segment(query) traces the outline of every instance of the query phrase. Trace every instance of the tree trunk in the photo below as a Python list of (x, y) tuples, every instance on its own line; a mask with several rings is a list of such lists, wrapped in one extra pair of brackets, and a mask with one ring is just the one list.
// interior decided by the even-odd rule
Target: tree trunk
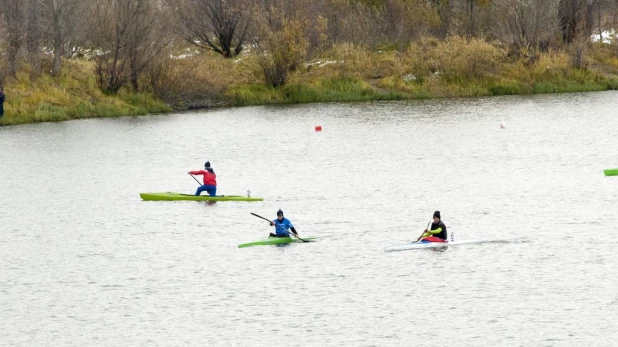
[(468, 32), (467, 34), (468, 38), (472, 38), (476, 36), (476, 15), (475, 10), (476, 12), (475, 6), (476, 0), (467, 0), (468, 2)]
[(11, 78), (16, 78), (19, 67), (18, 55), (23, 45), (23, 37), (25, 34), (25, 29), (24, 22), (25, 22), (23, 1), (18, 0), (2, 0), (3, 12), (7, 29), (7, 51), (8, 73)]
[(594, 18), (593, 14), (595, 3), (593, 0), (588, 0), (586, 1), (585, 24), (585, 31), (584, 36), (586, 41), (589, 41), (591, 37), (593, 29), (594, 23)]
[(27, 1), (28, 6), (27, 11), (28, 11), (27, 30), (26, 34), (27, 36), (27, 49), (32, 70), (29, 77), (33, 80), (39, 76), (41, 72), (41, 43), (40, 18), (37, 5), (34, 0)]
[(54, 40), (54, 59), (52, 69), (52, 76), (58, 76), (60, 72), (62, 62), (61, 58), (64, 53), (64, 49), (62, 33), (62, 29), (59, 17), (57, 13), (54, 13), (53, 16)]

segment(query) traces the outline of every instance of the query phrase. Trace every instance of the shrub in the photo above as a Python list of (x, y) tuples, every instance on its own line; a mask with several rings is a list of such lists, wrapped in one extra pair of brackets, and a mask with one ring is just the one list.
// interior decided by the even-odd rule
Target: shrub
[(490, 91), (492, 95), (509, 95), (520, 94), (521, 90), (518, 83), (514, 82), (515, 83), (507, 84), (501, 84), (490, 87), (489, 90)]
[(411, 44), (406, 51), (406, 61), (410, 64), (412, 73), (419, 76), (426, 76), (437, 73), (450, 80), (458, 80), (474, 78), (478, 79), (486, 75), (494, 73), (500, 65), (500, 61), (504, 54), (494, 46), (480, 39), (474, 39), (468, 40), (458, 36), (448, 37), (445, 41), (440, 41), (433, 39), (424, 39), (416, 43)]

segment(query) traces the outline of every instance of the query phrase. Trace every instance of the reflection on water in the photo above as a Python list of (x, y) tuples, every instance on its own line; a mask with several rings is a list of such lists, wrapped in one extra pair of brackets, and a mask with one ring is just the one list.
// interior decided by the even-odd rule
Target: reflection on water
[[(410, 346), (478, 345), (551, 346), (612, 345), (618, 336), (611, 322), (617, 321), (615, 240), (607, 237), (618, 218), (618, 179), (603, 176), (603, 169), (618, 166), (615, 142), (618, 118), (614, 116), (616, 92), (601, 93), (420, 101), (254, 107), (187, 113), (169, 116), (132, 117), (6, 127), (0, 128), (0, 209), (2, 213), (0, 239), (0, 341), (9, 346), (67, 345), (364, 346)], [(185, 172), (209, 159), (217, 169), (218, 194), (263, 196), (264, 202), (140, 201), (139, 192), (195, 192), (195, 183)], [(383, 252), (385, 247), (415, 240), (437, 209), (457, 241), (478, 240), (482, 242), (432, 251)], [(238, 244), (266, 237), (272, 228), (249, 214), (253, 212), (271, 218), (282, 208), (302, 236), (320, 236), (319, 242), (237, 249)], [(581, 322), (594, 326), (606, 329), (581, 329)]]

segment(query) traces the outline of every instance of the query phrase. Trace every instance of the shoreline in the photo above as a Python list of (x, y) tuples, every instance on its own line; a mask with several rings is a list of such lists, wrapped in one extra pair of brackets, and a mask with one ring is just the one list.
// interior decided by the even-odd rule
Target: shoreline
[(597, 89), (593, 90), (583, 88), (580, 90), (575, 90), (571, 89), (563, 91), (523, 93), (482, 94), (468, 95), (437, 96), (417, 97), (394, 97), (388, 94), (383, 97), (379, 93), (376, 97), (357, 99), (338, 99), (326, 98), (323, 100), (317, 99), (312, 101), (300, 102), (286, 100), (282, 100), (275, 102), (253, 103), (253, 102), (225, 105), (220, 105), (204, 107), (195, 107), (184, 109), (170, 109), (167, 111), (156, 110), (143, 112), (142, 111), (128, 112), (124, 114), (102, 115), (83, 116), (72, 118), (41, 120), (32, 117), (31, 121), (9, 122), (4, 121), (6, 116), (0, 117), (0, 127), (41, 123), (72, 121), (73, 120), (101, 118), (114, 118), (138, 116), (157, 116), (203, 110), (224, 109), (232, 109), (241, 107), (279, 105), (313, 104), (314, 103), (351, 103), (381, 101), (404, 101), (425, 100), (481, 98), (488, 98), (502, 96), (529, 96), (543, 94), (591, 93), (618, 90), (618, 88)]
[(6, 96), (4, 116), (0, 118), (0, 126), (62, 121), (89, 118), (155, 115), (205, 109), (287, 104), (433, 99), (588, 92), (618, 90), (618, 60), (613, 58), (611, 48), (600, 44), (590, 46), (586, 66), (578, 69), (572, 65), (571, 57), (566, 50), (550, 51), (539, 54), (532, 63), (521, 57), (512, 57), (505, 51), (482, 41), (467, 42), (454, 39), (426, 47), (411, 46), (405, 51), (371, 51), (361, 47), (345, 50), (325, 52), (323, 57), (308, 61), (290, 74), (285, 84), (276, 88), (266, 85), (256, 54), (248, 53), (236, 59), (226, 59), (211, 53), (198, 55), (170, 63), (178, 77), (161, 86), (149, 88), (144, 81), (146, 92), (132, 92), (125, 88), (115, 95), (105, 94), (98, 87), (92, 62), (85, 60), (66, 60), (62, 75), (54, 78), (45, 74), (32, 81), (27, 71), (22, 71), (4, 85)]

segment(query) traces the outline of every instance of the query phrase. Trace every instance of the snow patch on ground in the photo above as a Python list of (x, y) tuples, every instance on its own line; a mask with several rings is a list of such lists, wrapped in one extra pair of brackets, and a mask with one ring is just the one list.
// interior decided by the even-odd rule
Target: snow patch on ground
[(614, 30), (616, 29), (608, 29), (610, 30), (606, 30), (602, 31), (600, 35), (597, 31), (595, 34), (591, 35), (591, 40), (594, 42), (600, 42), (608, 44), (617, 43), (618, 43), (618, 33)]
[(321, 67), (332, 64), (342, 64), (345, 62), (341, 60), (328, 60), (326, 61), (319, 61), (310, 63), (306, 63), (305, 66), (309, 67), (310, 66), (316, 66)]

